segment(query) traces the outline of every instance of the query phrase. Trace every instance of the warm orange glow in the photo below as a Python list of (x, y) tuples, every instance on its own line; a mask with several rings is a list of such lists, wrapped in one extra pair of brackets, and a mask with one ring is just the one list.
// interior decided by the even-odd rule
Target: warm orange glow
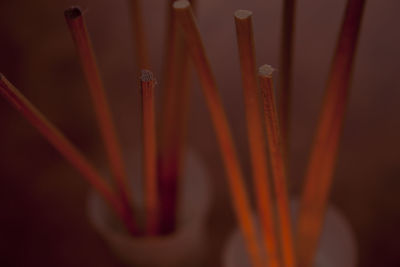
[(142, 70), (140, 81), (140, 85), (142, 109), (142, 127), (143, 149), (143, 170), (145, 185), (145, 200), (146, 222), (146, 232), (150, 235), (157, 235), (159, 230), (159, 208), (158, 187), (157, 178), (156, 155), (157, 148), (156, 143), (155, 115), (154, 98), (154, 88), (156, 82), (151, 72), (146, 70)]
[(268, 257), (268, 266), (284, 266), (279, 263), (279, 256), (277, 230), (277, 219), (274, 212), (271, 194), (270, 184), (267, 165), (267, 157), (265, 137), (261, 111), (260, 97), (257, 83), (256, 72), (255, 53), (252, 23), (252, 12), (245, 10), (239, 10), (235, 12), (235, 21), (242, 77), (243, 91), (247, 124), (248, 139), (252, 165), (254, 190), (256, 194), (258, 208), (258, 212), (260, 219), (264, 243)]
[(365, 0), (349, 0), (347, 6), (332, 65), (325, 93), (325, 96), (315, 137), (305, 178), (305, 184), (302, 196), (297, 228), (299, 266), (306, 267), (312, 266), (320, 234), (332, 181), (337, 154), (341, 130), (342, 129), (349, 88), (351, 70), (354, 60)]
[(289, 202), (284, 155), (283, 152), (282, 137), (280, 131), (278, 117), (273, 91), (272, 74), (273, 70), (269, 65), (265, 65), (260, 67), (258, 75), (260, 88), (263, 94), (265, 122), (267, 131), (270, 160), (274, 181), (275, 194), (278, 212), (282, 247), (282, 253), (284, 261), (284, 266), (296, 266), (295, 254), (293, 241), (291, 221)]
[[(104, 142), (114, 181), (123, 204), (127, 209), (132, 211), (130, 197), (131, 195), (121, 151), (118, 140), (104, 88), (97, 65), (92, 46), (82, 14), (79, 8), (75, 7), (65, 10), (65, 17), (75, 43), (76, 48), (79, 54), (82, 66), (90, 91), (102, 138)], [(133, 214), (131, 220), (133, 223)]]
[(68, 139), (39, 111), (7, 80), (4, 76), (0, 74), (0, 94), (18, 111), (42, 134), (44, 138), (58, 150), (82, 175), (105, 199), (125, 224), (127, 228), (132, 234), (138, 232), (132, 219), (131, 210), (126, 209), (126, 206), (122, 205), (119, 198), (92, 165)]
[(214, 76), (212, 73), (201, 38), (200, 34), (188, 1), (178, 1), (174, 3), (174, 9), (178, 20), (183, 29), (186, 43), (189, 48), (191, 56), (197, 71), (212, 120), (224, 163), (234, 208), (247, 245), (251, 260), (254, 266), (262, 266), (262, 261), (258, 244), (248, 196), (246, 192), (241, 169), (232, 137), (218, 91)]

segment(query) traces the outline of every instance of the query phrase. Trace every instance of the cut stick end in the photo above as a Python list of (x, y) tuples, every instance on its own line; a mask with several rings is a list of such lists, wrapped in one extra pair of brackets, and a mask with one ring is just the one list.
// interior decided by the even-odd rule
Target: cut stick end
[(140, 80), (144, 82), (147, 82), (154, 81), (154, 76), (152, 72), (148, 70), (142, 70), (141, 73)]
[(140, 80), (140, 88), (142, 96), (151, 96), (155, 86), (157, 82), (156, 81), (152, 72), (148, 70), (142, 70), (141, 73), (139, 80)]
[(181, 10), (190, 8), (190, 2), (186, 0), (178, 0), (173, 3), (173, 8), (176, 9), (181, 9)]
[(82, 13), (80, 7), (74, 6), (73, 6), (64, 11), (64, 15), (67, 20), (73, 20), (77, 18), (82, 16)]
[(260, 76), (267, 77), (271, 78), (273, 73), (276, 70), (271, 66), (266, 64), (260, 67), (258, 72)]
[(252, 12), (248, 10), (238, 10), (234, 13), (234, 17), (241, 20), (249, 19), (252, 15)]

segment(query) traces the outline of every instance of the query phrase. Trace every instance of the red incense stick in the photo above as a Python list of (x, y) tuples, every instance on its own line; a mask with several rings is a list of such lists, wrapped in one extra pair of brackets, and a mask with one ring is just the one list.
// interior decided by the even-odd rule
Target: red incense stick
[(174, 3), (174, 11), (183, 30), (185, 41), (189, 49), (191, 57), (197, 70), (211, 117), (224, 163), (234, 208), (242, 231), (244, 236), (252, 264), (257, 267), (263, 266), (263, 261), (261, 256), (248, 196), (246, 191), (241, 168), (239, 162), (227, 120), (218, 91), (214, 76), (212, 72), (196, 22), (189, 2), (185, 0), (181, 0)]
[(134, 49), (136, 60), (136, 65), (141, 69), (148, 69), (150, 66), (150, 62), (147, 43), (147, 38), (144, 27), (143, 22), (143, 18), (141, 10), (141, 4), (140, 0), (129, 0), (131, 14), (130, 19), (131, 17), (132, 35), (133, 39)]
[(274, 267), (280, 266), (279, 257), (276, 217), (274, 212), (271, 194), (270, 184), (267, 165), (267, 157), (265, 136), (261, 111), (261, 106), (258, 87), (256, 73), (255, 52), (252, 21), (252, 12), (245, 10), (237, 10), (234, 15), (236, 28), (242, 78), (244, 100), (249, 144), (253, 176), (254, 191), (256, 192), (258, 211), (260, 218), (263, 239), (267, 254), (268, 266)]
[(75, 45), (80, 57), (81, 63), (90, 91), (102, 138), (105, 145), (107, 154), (115, 184), (123, 204), (127, 209), (132, 210), (132, 222), (133, 220), (133, 211), (130, 199), (131, 195), (122, 155), (109, 106), (99, 72), (93, 51), (92, 46), (81, 11), (78, 7), (71, 7), (65, 11), (65, 17), (73, 38)]
[(108, 184), (74, 145), (39, 111), (2, 75), (0, 73), (0, 94), (13, 105), (16, 110), (20, 112), (43, 136), (47, 141), (65, 157), (100, 194), (103, 197), (125, 224), (130, 233), (133, 234), (137, 232), (137, 230), (131, 216), (131, 211), (127, 209), (121, 202), (119, 198)]
[(164, 74), (164, 80), (162, 90), (162, 108), (161, 117), (159, 121), (160, 127), (159, 160), (158, 158), (161, 207), (162, 233), (167, 234), (173, 232), (176, 226), (178, 203), (177, 203), (180, 187), (185, 148), (187, 119), (189, 103), (190, 72), (190, 59), (186, 45), (184, 42), (181, 30), (176, 20), (171, 3), (168, 7), (167, 29)]
[(321, 230), (329, 194), (332, 183), (334, 167), (337, 157), (340, 135), (343, 124), (351, 76), (351, 71), (355, 55), (357, 42), (359, 34), (363, 12), (366, 0), (348, 0), (346, 10), (333, 61), (325, 93), (325, 96), (315, 137), (305, 178), (304, 190), (302, 195), (297, 228), (299, 265), (303, 267), (308, 267), (313, 265), (314, 256), (316, 251)]
[(283, 3), (282, 22), (281, 37), (280, 62), (279, 81), (280, 88), (279, 99), (279, 110), (280, 126), (282, 138), (283, 153), (284, 153), (287, 162), (289, 150), (290, 128), (291, 99), (292, 95), (292, 76), (294, 44), (295, 28), (295, 12), (296, 0), (284, 0)]
[(156, 138), (155, 121), (154, 98), (154, 89), (156, 82), (151, 72), (147, 70), (142, 70), (140, 80), (140, 85), (142, 109), (142, 127), (143, 149), (143, 171), (145, 183), (145, 199), (146, 223), (146, 232), (150, 235), (157, 235), (159, 230), (159, 210), (158, 187), (157, 179), (156, 156)]
[(258, 75), (260, 88), (263, 95), (264, 103), (264, 108), (265, 122), (267, 131), (269, 152), (272, 172), (274, 179), (275, 194), (280, 228), (281, 245), (282, 245), (283, 266), (296, 266), (295, 252), (292, 231), (292, 226), (290, 214), (289, 199), (286, 177), (285, 164), (282, 138), (279, 126), (278, 115), (274, 98), (272, 76), (273, 69), (268, 65), (264, 65), (259, 68), (259, 72)]

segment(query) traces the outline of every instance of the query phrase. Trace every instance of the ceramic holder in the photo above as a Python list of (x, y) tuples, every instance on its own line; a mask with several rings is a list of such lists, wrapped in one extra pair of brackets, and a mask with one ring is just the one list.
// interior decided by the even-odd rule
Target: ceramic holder
[[(167, 267), (176, 267), (181, 266), (192, 267), (203, 266), (205, 255), (206, 237), (204, 228), (211, 197), (211, 190), (209, 182), (209, 177), (202, 162), (197, 158), (193, 152), (187, 152), (185, 159), (179, 201), (179, 205), (177, 223), (177, 230), (173, 233), (168, 235), (157, 237), (132, 237), (122, 231), (120, 225), (99, 195), (94, 192), (90, 195), (88, 202), (88, 211), (90, 221), (111, 249), (121, 261), (129, 266), (154, 267), (160, 266)], [(135, 203), (141, 208), (135, 207), (137, 211), (143, 208), (143, 192), (137, 189), (143, 188), (141, 183), (137, 182), (133, 187)]]
[[(314, 267), (355, 267), (357, 263), (357, 252), (356, 239), (350, 226), (345, 217), (341, 214), (339, 210), (333, 206), (329, 206), (327, 210), (320, 240), (314, 264)], [(245, 246), (243, 237), (239, 229), (235, 229), (228, 241), (223, 254), (223, 266), (228, 267), (251, 267), (247, 252)], [(299, 206), (297, 201), (292, 201), (291, 206), (292, 219), (294, 223), (297, 216), (298, 205)], [(259, 226), (257, 231), (260, 231)]]

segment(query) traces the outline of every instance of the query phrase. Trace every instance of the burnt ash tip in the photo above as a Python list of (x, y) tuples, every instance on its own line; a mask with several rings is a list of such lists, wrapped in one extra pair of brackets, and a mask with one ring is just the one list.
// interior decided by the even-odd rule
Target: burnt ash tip
[(66, 18), (67, 19), (75, 19), (81, 16), (82, 14), (80, 7), (76, 6), (74, 6), (69, 8), (64, 11), (64, 15)]
[(267, 64), (264, 65), (259, 68), (259, 75), (267, 77), (272, 77), (273, 73), (276, 70), (273, 67)]
[(141, 71), (140, 80), (146, 82), (154, 81), (154, 76), (152, 72), (148, 70), (143, 70)]

